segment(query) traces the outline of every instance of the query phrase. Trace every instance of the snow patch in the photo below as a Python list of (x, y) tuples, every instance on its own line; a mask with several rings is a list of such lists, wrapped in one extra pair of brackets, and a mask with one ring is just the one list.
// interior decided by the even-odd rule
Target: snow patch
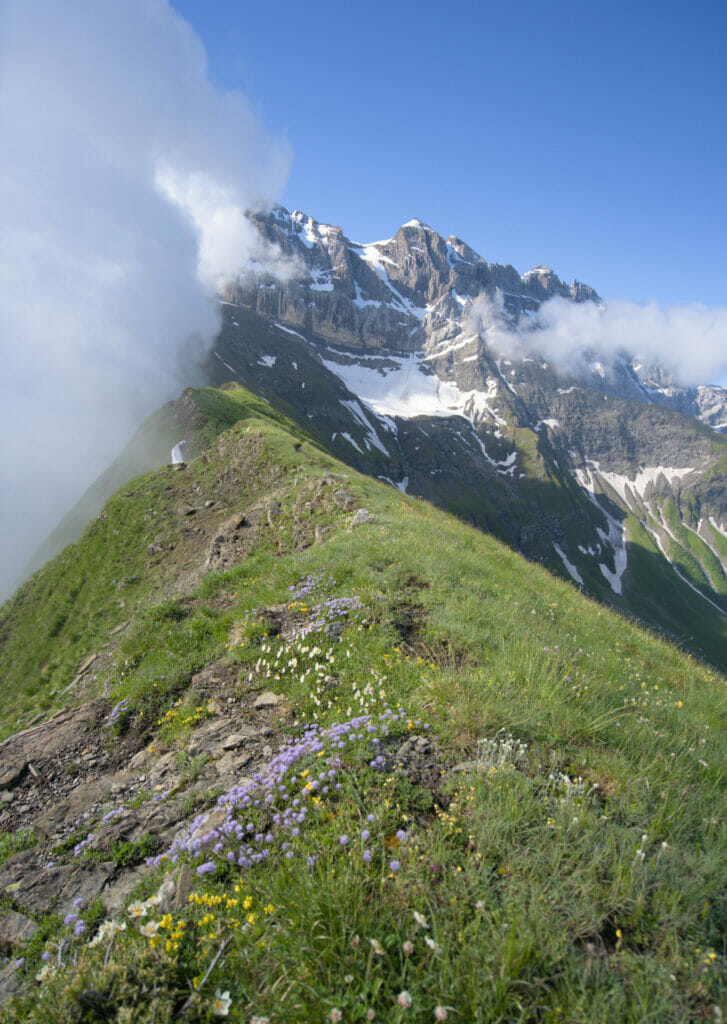
[(373, 444), (377, 448), (386, 456), (389, 457), (389, 453), (380, 440), (374, 427), (366, 415), (359, 401), (355, 400), (346, 400), (340, 399), (340, 404), (347, 408), (362, 427), (366, 431), (369, 447)]
[(566, 569), (574, 581), (583, 586), (583, 581), (577, 569), (569, 560), (559, 545), (554, 543), (553, 547), (563, 563)]
[(310, 290), (316, 291), (327, 292), (333, 291), (334, 287), (333, 283), (330, 279), (333, 272), (333, 269), (324, 269), (308, 268), (313, 282), (309, 285)]
[(622, 595), (622, 580), (623, 574), (627, 567), (627, 554), (625, 532), (625, 525), (607, 511), (602, 505), (596, 492), (596, 477), (590, 470), (576, 469), (574, 474), (580, 485), (606, 518), (609, 529), (607, 533), (597, 527), (597, 532), (602, 541), (612, 549), (614, 556), (614, 571), (610, 570), (604, 563), (599, 563), (599, 569), (616, 595)]
[(692, 467), (680, 468), (659, 466), (655, 467), (645, 467), (639, 470), (632, 480), (627, 476), (602, 470), (597, 463), (592, 461), (591, 463), (600, 478), (611, 486), (628, 506), (632, 508), (632, 503), (627, 492), (627, 488), (644, 500), (646, 490), (649, 484), (655, 484), (662, 475), (670, 485), (676, 480), (680, 480), (695, 471)]
[[(341, 436), (351, 444), (359, 453), (363, 455), (365, 454), (350, 434), (346, 432), (340, 432), (340, 436)], [(333, 437), (334, 439), (336, 435), (334, 433)]]
[(264, 365), (267, 367), (271, 367), (275, 365), (276, 361), (276, 356), (265, 355), (260, 357), (256, 362), (260, 365)]
[(296, 336), (302, 340), (307, 342), (307, 339), (299, 332), (283, 325), (278, 322), (274, 322), (274, 326), (280, 330), (291, 335)]
[(215, 351), (214, 354), (223, 365), (240, 379), (238, 372), (229, 364), (225, 362), (219, 354), (219, 353)]

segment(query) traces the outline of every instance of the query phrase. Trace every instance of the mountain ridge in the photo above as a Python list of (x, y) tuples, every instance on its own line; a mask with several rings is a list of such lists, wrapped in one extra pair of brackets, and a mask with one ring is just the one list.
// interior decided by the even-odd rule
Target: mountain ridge
[[(285, 276), (272, 276), (261, 264), (220, 292), (221, 329), (207, 365), (208, 380), (217, 386), (232, 379), (248, 387), (311, 434), (318, 443), (360, 470), (434, 503), (489, 532), (601, 599), (661, 630), (722, 667), (727, 647), (727, 437), (705, 423), (727, 420), (727, 388), (678, 388), (666, 367), (645, 365), (623, 350), (609, 360), (586, 347), (565, 369), (537, 353), (537, 313), (544, 301), (601, 304), (595, 289), (575, 281), (568, 287), (548, 268), (538, 265), (520, 276), (514, 268), (487, 262), (458, 237), (445, 238), (418, 219), (407, 222), (389, 239), (367, 244), (350, 241), (339, 227), (323, 224), (304, 213), (277, 208), (267, 214), (251, 215), (269, 252), (277, 252)], [(80, 531), (85, 517), (125, 479), (162, 461), (167, 450), (192, 428), (166, 426), (145, 462), (134, 457), (91, 493), (91, 504), (51, 538), (34, 562), (36, 566)], [(516, 340), (509, 356), (492, 342)]]
[[(235, 1021), (437, 1020), (642, 1020), (644, 1008), (667, 1024), (714, 1018), (724, 999), (725, 687), (717, 673), (478, 530), (335, 459), (311, 434), (261, 395), (229, 384), (186, 393), (159, 413), (158, 430), (194, 427), (187, 465), (158, 467), (117, 490), (79, 540), (33, 576), (0, 612), (0, 657), (7, 737), (0, 743), (0, 945), (0, 1020), (39, 1024), (207, 1021), (225, 1014)], [(300, 341), (300, 359), (325, 372)]]
[[(254, 220), (270, 244), (278, 245), (287, 260), (299, 260), (298, 276), (282, 281), (264, 275), (230, 284), (222, 295), (223, 326), (209, 366), (212, 380), (220, 384), (230, 373), (311, 427), (318, 441), (361, 470), (435, 502), (492, 532), (529, 556), (563, 573), (598, 596), (689, 643), (718, 660), (727, 640), (727, 490), (725, 486), (725, 435), (708, 424), (727, 420), (727, 388), (679, 388), (666, 368), (646, 365), (624, 351), (607, 359), (587, 347), (565, 369), (537, 354), (538, 329), (530, 326), (544, 300), (600, 304), (600, 296), (588, 285), (567, 286), (551, 271), (537, 267), (521, 276), (512, 268), (487, 263), (460, 239), (445, 239), (419, 221), (408, 222), (390, 239), (366, 245), (349, 241), (341, 230), (280, 208)], [(506, 355), (490, 342), (514, 338), (515, 350)], [(655, 587), (665, 598), (664, 607), (644, 594)]]

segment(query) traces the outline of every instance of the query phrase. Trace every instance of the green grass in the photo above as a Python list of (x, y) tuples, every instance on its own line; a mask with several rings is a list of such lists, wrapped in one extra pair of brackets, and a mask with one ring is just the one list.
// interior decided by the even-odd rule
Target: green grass
[[(323, 735), (320, 752), (308, 749), (283, 775), (287, 793), (309, 809), (298, 836), (282, 836), (270, 813), (283, 813), (289, 802), (276, 788), (271, 811), (265, 801), (236, 811), (240, 825), (276, 835), (268, 858), (241, 871), (207, 849), (191, 858), (193, 868), (212, 860), (217, 870), (194, 877), (192, 900), (168, 917), (148, 908), (159, 929), (146, 937), (128, 915), (125, 931), (92, 947), (55, 922), (22, 968), (30, 979), (41, 968), (40, 953), (66, 939), (61, 967), (5, 1013), (6, 1021), (172, 1021), (186, 1004), (186, 1020), (212, 1021), (215, 993), (230, 992), (229, 1020), (322, 1021), (431, 1021), (438, 1018), (458, 1021), (679, 1022), (716, 1020), (714, 1006), (727, 1013), (724, 879), (727, 875), (725, 681), (717, 673), (477, 531), (416, 500), (341, 467), (305, 442), (300, 452), (278, 428), (267, 431), (257, 464), (277, 467), (282, 502), (281, 545), (265, 543), (231, 571), (206, 577), (188, 601), (155, 600), (151, 582), (106, 670), (113, 699), (129, 699), (132, 716), (143, 714), (157, 739), (184, 747), (186, 730), (173, 723), (193, 708), (186, 690), (192, 671), (223, 655), (238, 672), (240, 694), (274, 684), (293, 709), (281, 736), (296, 740), (307, 722), (327, 727), (391, 707), (390, 735), (380, 737), (384, 768), (370, 765), (376, 754), (360, 725), (356, 741)], [(340, 639), (318, 632), (289, 643), (267, 634), (259, 609), (284, 604), (304, 622), (329, 598), (354, 599)], [(348, 473), (347, 488), (377, 517), (352, 533), (323, 507), (305, 510), (305, 500), (324, 469)], [(431, 737), (436, 755), (432, 779), (397, 770), (394, 754), (410, 736)], [(302, 549), (293, 544), (297, 517), (305, 514), (335, 526), (325, 543)], [(108, 530), (134, 528), (121, 499), (110, 511)], [(65, 623), (46, 641), (48, 657), (67, 640)], [(291, 590), (312, 574), (322, 580), (300, 599)], [(322, 767), (336, 776), (302, 793)], [(481, 767), (452, 774), (453, 763), (478, 759)], [(216, 473), (212, 448), (206, 470)]]
[[(663, 505), (663, 513), (668, 526), (678, 543), (671, 541), (672, 556), (697, 587), (709, 591), (709, 596), (718, 601), (727, 594), (727, 581), (721, 565), (713, 553), (697, 534), (687, 529), (681, 522), (676, 504), (672, 498), (668, 498)], [(712, 591), (716, 592), (713, 596)]]

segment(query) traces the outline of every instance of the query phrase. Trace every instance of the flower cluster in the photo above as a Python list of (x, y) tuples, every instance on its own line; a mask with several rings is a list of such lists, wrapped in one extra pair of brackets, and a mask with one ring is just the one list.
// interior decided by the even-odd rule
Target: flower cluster
[(210, 707), (204, 707), (200, 705), (193, 708), (183, 708), (181, 700), (177, 700), (172, 706), (156, 723), (163, 731), (172, 732), (175, 726), (183, 726), (190, 725), (194, 727), (203, 719), (213, 712)]
[(275, 907), (269, 902), (264, 906), (256, 906), (252, 895), (244, 893), (243, 885), (238, 882), (233, 888), (234, 896), (222, 895), (218, 893), (192, 892), (187, 899), (190, 905), (198, 914), (196, 924), (200, 937), (205, 941), (216, 943), (228, 933), (239, 930), (244, 932), (254, 929), (257, 935), (260, 924), (274, 913)]
[(311, 610), (311, 617), (308, 623), (304, 626), (302, 631), (304, 635), (320, 631), (329, 631), (335, 623), (341, 623), (350, 617), (351, 613), (362, 609), (362, 603), (358, 596), (351, 597), (330, 598), (313, 606)]
[(261, 653), (248, 676), (248, 681), (252, 681), (256, 675), (261, 678), (281, 681), (284, 677), (296, 679), (303, 683), (325, 682), (331, 682), (330, 668), (336, 660), (330, 644), (320, 647), (299, 639), (291, 644), (284, 644), (276, 648), (273, 642), (263, 642), (260, 648)]
[(106, 728), (112, 728), (117, 725), (121, 717), (129, 708), (129, 699), (122, 699), (115, 705), (107, 717), (104, 724)]
[(127, 927), (126, 923), (108, 919), (103, 921), (93, 939), (88, 943), (89, 947), (94, 947), (102, 943), (107, 940), (111, 941), (119, 932), (125, 931)]
[[(308, 574), (303, 581), (289, 588), (290, 598), (288, 609), (292, 611), (300, 611), (310, 615), (309, 621), (301, 628), (301, 634), (305, 635), (315, 632), (330, 630), (335, 623), (340, 623), (362, 608), (361, 597), (334, 597), (329, 595), (336, 581), (322, 572)], [(317, 598), (316, 603), (308, 604), (308, 598)]]
[(514, 739), (512, 735), (506, 733), (504, 729), (500, 729), (493, 737), (478, 740), (477, 755), (477, 762), (481, 767), (498, 769), (509, 768), (519, 768), (525, 766), (527, 762), (527, 744), (519, 740)]
[[(316, 819), (323, 800), (334, 797), (341, 786), (339, 778), (345, 759), (354, 754), (362, 761), (377, 764), (375, 753), (393, 725), (402, 728), (408, 717), (403, 710), (386, 708), (379, 716), (362, 715), (323, 729), (314, 724), (306, 727), (301, 739), (287, 741), (264, 770), (219, 797), (217, 803), (225, 812), (225, 820), (213, 826), (209, 824), (209, 812), (197, 816), (183, 835), (164, 852), (148, 860), (154, 867), (168, 860), (174, 863), (182, 856), (191, 857), (198, 875), (213, 874), (225, 863), (247, 869), (271, 858), (289, 860), (300, 857), (311, 868), (317, 855), (306, 846), (306, 826), (312, 814)], [(302, 767), (307, 760), (315, 767)]]
[(318, 595), (329, 592), (335, 584), (334, 578), (330, 576), (326, 576), (323, 571), (316, 573), (310, 573), (300, 582), (289, 587), (290, 597), (291, 601), (299, 601), (313, 595)]

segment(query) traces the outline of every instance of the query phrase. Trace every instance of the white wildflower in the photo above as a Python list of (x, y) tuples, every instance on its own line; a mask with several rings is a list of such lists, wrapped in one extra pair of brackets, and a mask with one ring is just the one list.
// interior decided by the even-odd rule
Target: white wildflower
[(55, 966), (48, 963), (45, 963), (35, 975), (36, 980), (42, 983), (48, 980), (55, 972)]
[(212, 1014), (216, 1016), (228, 1016), (231, 1003), (231, 999), (229, 991), (220, 992), (218, 988), (212, 1001), (211, 1010)]

